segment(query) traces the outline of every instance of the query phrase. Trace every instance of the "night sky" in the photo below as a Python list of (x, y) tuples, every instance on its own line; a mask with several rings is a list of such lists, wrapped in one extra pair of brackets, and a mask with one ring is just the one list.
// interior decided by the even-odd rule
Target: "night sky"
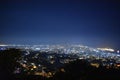
[(120, 1), (118, 0), (109, 1), (101, 0), (66, 0), (68, 1), (62, 0), (37, 0), (14, 0), (16, 1), (11, 0), (7, 1), (8, 0), (2, 0), (4, 1), (0, 1), (0, 43), (5, 44), (64, 44), (68, 43), (73, 44), (81, 44), (96, 47), (103, 47), (120, 48), (120, 38), (119, 33), (120, 35), (120, 28), (119, 30), (120, 24)]

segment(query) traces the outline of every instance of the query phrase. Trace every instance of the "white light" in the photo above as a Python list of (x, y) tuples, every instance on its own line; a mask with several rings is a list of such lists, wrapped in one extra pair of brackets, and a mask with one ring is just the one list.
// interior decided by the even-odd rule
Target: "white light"
[(117, 49), (117, 53), (120, 53), (119, 49), (118, 51)]
[(96, 48), (103, 51), (107, 51), (114, 52), (114, 49), (108, 48)]
[(7, 45), (0, 45), (1, 46), (9, 46)]

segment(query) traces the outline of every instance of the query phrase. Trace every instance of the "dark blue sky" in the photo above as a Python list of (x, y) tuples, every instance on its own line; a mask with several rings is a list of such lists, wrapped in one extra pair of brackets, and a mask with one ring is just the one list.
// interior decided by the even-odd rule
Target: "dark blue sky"
[(69, 1), (61, 0), (37, 0), (25, 0), (27, 1), (22, 0), (18, 1), (17, 0), (15, 1), (1, 1), (0, 14), (0, 39), (0, 43), (15, 44), (39, 44), (43, 43), (47, 44), (58, 43), (78, 43), (91, 46), (116, 47), (114, 48), (119, 47), (120, 43), (120, 35), (119, 37), (120, 31), (119, 32), (120, 23), (120, 1), (115, 0), (111, 1), (99, 0), (88, 0), (90, 1), (84, 0), (67, 0)]

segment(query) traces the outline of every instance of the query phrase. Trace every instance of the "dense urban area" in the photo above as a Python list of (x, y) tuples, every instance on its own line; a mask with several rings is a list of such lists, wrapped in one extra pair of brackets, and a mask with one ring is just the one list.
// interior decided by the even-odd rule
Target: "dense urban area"
[(102, 80), (100, 79), (107, 80), (119, 80), (120, 78), (119, 76), (120, 72), (120, 55), (119, 50), (115, 50), (110, 48), (92, 48), (87, 46), (79, 45), (0, 45), (0, 71), (1, 69), (0, 74), (1, 79), (16, 80)]

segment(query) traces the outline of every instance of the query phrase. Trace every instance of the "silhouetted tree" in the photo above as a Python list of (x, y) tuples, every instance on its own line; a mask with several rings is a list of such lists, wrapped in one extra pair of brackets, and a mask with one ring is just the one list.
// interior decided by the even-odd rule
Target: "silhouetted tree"
[(21, 51), (19, 49), (15, 49), (11, 48), (13, 49), (3, 50), (5, 51), (0, 51), (0, 79), (7, 80), (13, 80), (13, 73), (15, 69), (15, 66), (19, 66), (19, 64), (15, 61), (19, 60), (19, 59), (21, 55)]

